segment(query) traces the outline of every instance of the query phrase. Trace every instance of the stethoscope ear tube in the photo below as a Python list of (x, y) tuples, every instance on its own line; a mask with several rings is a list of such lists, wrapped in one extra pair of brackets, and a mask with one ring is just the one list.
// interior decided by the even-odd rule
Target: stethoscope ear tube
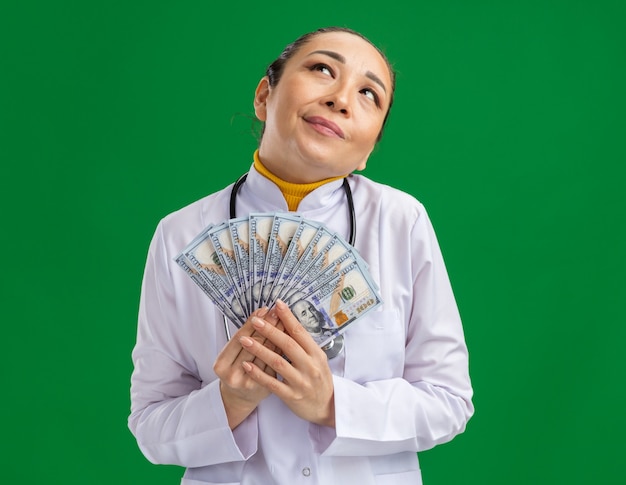
[(249, 173), (244, 173), (235, 183), (231, 191), (230, 198), (230, 218), (232, 219), (236, 218), (236, 200), (238, 192), (241, 187), (245, 182)]
[(347, 200), (348, 204), (350, 225), (349, 244), (354, 247), (355, 240), (356, 236), (356, 221), (355, 210), (351, 188), (350, 188), (347, 177), (343, 179), (343, 188), (346, 195)]

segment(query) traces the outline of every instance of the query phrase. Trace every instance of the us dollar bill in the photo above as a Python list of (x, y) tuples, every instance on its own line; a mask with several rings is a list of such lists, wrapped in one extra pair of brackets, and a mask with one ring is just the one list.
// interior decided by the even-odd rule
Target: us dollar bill
[(250, 265), (251, 276), (250, 280), (251, 286), (251, 300), (255, 308), (261, 308), (262, 294), (262, 284), (265, 273), (265, 261), (275, 214), (259, 213), (251, 213), (249, 217)]
[(351, 256), (355, 259), (357, 254), (350, 245), (346, 242), (338, 235), (333, 233), (326, 243), (320, 249), (316, 249), (315, 254), (310, 260), (305, 262), (297, 267), (293, 278), (285, 290), (287, 293), (282, 293), (282, 298), (289, 298), (289, 294), (299, 290), (300, 287), (309, 285), (311, 281), (319, 280), (321, 274), (337, 259), (349, 251)]
[(348, 325), (379, 306), (382, 302), (366, 269), (358, 261), (354, 261), (335, 273), (328, 279), (310, 287), (304, 291), (293, 293), (286, 302), (297, 319), (307, 330), (320, 346), (326, 345), (335, 337), (344, 332)]
[(271, 291), (274, 282), (280, 270), (284, 258), (288, 250), (289, 246), (293, 243), (293, 239), (302, 219), (301, 216), (285, 214), (276, 214), (272, 226), (265, 264), (264, 275), (262, 283), (262, 288), (260, 306), (272, 306)]
[[(347, 249), (339, 254), (329, 263), (326, 262), (326, 258), (320, 258), (313, 263), (310, 268), (299, 281), (297, 285), (293, 287), (284, 295), (285, 299), (289, 299), (294, 293), (311, 293), (313, 289), (334, 277), (336, 273), (353, 264), (359, 262), (360, 258), (353, 249)], [(366, 267), (362, 263), (361, 268)], [(337, 245), (332, 246), (337, 248)]]
[(216, 253), (220, 261), (222, 266), (225, 270), (226, 276), (232, 285), (233, 290), (246, 317), (250, 315), (247, 301), (244, 296), (244, 286), (242, 283), (243, 278), (237, 264), (233, 242), (230, 230), (230, 226), (228, 222), (224, 222), (211, 228), (207, 233), (210, 238)]
[(252, 213), (247, 217), (232, 219), (220, 224), (208, 226), (189, 243), (174, 260), (226, 317), (239, 327), (244, 324), (253, 311), (263, 306), (273, 306), (278, 298), (287, 303), (298, 320), (303, 324), (319, 345), (323, 346), (345, 330), (348, 325), (381, 304), (378, 286), (371, 276), (366, 262), (355, 249), (340, 236), (318, 222), (304, 219), (300, 216), (288, 213)]
[(302, 219), (295, 232), (276, 276), (271, 286), (269, 299), (271, 303), (275, 302), (284, 287), (286, 282), (292, 277), (294, 271), (308, 246), (317, 238), (321, 237), (322, 233), (322, 225), (316, 222)]
[(182, 253), (175, 258), (176, 263), (185, 271), (192, 280), (208, 297), (229, 320), (239, 327), (245, 322), (240, 315), (236, 315), (232, 310), (232, 301), (230, 301), (206, 278), (202, 276), (200, 272), (188, 258)]
[(233, 323), (242, 323), (246, 321), (245, 317), (246, 313), (240, 302), (238, 293), (235, 290), (234, 284), (228, 276), (210, 237), (208, 233), (211, 229), (209, 229), (193, 240), (182, 253), (192, 266), (198, 270), (201, 277), (211, 284), (230, 305), (231, 312), (238, 317)]
[(251, 284), (250, 280), (251, 276), (250, 267), (250, 250), (249, 227), (249, 221), (248, 217), (243, 217), (229, 220), (229, 226), (236, 263), (242, 286), (241, 292), (246, 304), (249, 315), (253, 312), (255, 308), (252, 304), (251, 293)]
[(291, 291), (291, 289), (296, 288), (302, 278), (312, 263), (319, 255), (326, 251), (328, 246), (335, 244), (333, 234), (328, 232), (325, 226), (321, 226), (304, 250), (296, 266), (292, 270), (291, 274), (287, 275), (281, 282), (282, 288), (275, 292), (278, 298), (283, 299), (285, 294)]

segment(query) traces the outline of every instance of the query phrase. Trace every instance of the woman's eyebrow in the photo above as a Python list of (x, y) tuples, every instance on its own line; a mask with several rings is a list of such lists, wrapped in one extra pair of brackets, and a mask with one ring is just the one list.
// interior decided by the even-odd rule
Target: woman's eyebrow
[(346, 60), (344, 56), (336, 52), (327, 50), (316, 50), (307, 55), (310, 56), (316, 54), (322, 54), (330, 57), (336, 60), (341, 63), (345, 64)]
[[(307, 57), (316, 54), (322, 54), (330, 57), (334, 59), (343, 64), (345, 64), (346, 60), (344, 56), (336, 52), (327, 50), (317, 50), (310, 53)], [(385, 85), (379, 77), (371, 71), (367, 71), (364, 75), (376, 83), (379, 84), (385, 93), (387, 92)]]

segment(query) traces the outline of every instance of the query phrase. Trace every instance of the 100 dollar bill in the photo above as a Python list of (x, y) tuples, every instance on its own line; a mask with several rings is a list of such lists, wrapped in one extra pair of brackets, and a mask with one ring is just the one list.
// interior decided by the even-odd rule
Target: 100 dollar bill
[(361, 263), (354, 261), (333, 274), (330, 278), (310, 287), (305, 291), (293, 293), (286, 302), (297, 319), (307, 330), (320, 346), (326, 345), (339, 334), (343, 333), (348, 325), (380, 305), (382, 301), (376, 290), (376, 286)]
[(381, 304), (378, 287), (369, 273), (367, 264), (355, 249), (341, 237), (316, 221), (304, 220), (301, 216), (287, 213), (253, 213), (248, 216), (209, 226), (193, 239), (175, 259), (177, 263), (201, 289), (229, 320), (240, 327), (254, 310), (263, 306), (273, 306), (278, 298), (286, 302), (298, 320), (322, 347), (345, 330), (347, 326)]

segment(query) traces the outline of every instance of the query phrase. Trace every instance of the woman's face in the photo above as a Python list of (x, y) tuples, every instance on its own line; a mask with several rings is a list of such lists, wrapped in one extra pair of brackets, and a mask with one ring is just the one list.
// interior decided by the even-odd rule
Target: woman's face
[(271, 87), (265, 76), (258, 85), (255, 97), (255, 111), (258, 118), (266, 124), (259, 151), (260, 160), (273, 173), (284, 180), (295, 183), (309, 183), (331, 177), (347, 175), (356, 169), (363, 169), (381, 131), (391, 96), (391, 78), (386, 62), (374, 47), (360, 37), (344, 32), (317, 34), (286, 63), (282, 76), (276, 86)]

